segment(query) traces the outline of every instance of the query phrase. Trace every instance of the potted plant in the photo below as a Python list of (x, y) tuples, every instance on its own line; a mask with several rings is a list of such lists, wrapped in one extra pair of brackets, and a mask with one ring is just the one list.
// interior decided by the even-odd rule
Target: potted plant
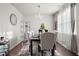
[(45, 30), (45, 25), (42, 23), (40, 26), (39, 32), (43, 32), (44, 28)]

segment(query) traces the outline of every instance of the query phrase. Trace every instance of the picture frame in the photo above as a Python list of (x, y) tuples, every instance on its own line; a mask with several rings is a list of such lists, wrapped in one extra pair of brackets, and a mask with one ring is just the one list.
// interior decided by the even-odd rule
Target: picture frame
[(17, 23), (17, 17), (13, 12), (10, 16), (10, 22), (12, 25), (16, 25)]

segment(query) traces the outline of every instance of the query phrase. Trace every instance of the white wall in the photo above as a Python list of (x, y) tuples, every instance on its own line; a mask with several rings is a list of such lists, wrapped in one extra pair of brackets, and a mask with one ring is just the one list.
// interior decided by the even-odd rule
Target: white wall
[[(7, 3), (3, 4), (0, 4), (0, 34), (2, 37), (2, 33), (5, 32), (9, 32), (9, 31), (13, 32), (13, 37), (14, 38), (10, 39), (10, 49), (11, 49), (16, 46), (16, 45), (22, 41), (22, 39), (20, 37), (21, 33), (20, 35), (20, 21), (23, 20), (23, 17), (21, 13), (14, 7), (10, 4), (5, 4)], [(10, 22), (10, 15), (11, 13), (15, 13), (17, 17), (17, 23), (14, 27)]]
[(41, 16), (35, 15), (28, 15), (24, 16), (24, 18), (25, 21), (30, 21), (31, 25), (30, 23), (31, 27), (31, 31), (33, 31), (37, 33), (39, 28), (40, 28), (40, 26), (43, 22), (45, 25), (46, 29), (48, 29), (50, 31), (54, 30), (53, 29), (53, 16), (51, 15), (39, 15)]

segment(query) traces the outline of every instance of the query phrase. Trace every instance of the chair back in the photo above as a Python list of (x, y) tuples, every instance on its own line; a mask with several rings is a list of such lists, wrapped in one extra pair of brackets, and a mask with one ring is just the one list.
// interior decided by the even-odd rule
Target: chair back
[(54, 49), (53, 48), (53, 47), (56, 41), (56, 40), (55, 36), (56, 38), (55, 33), (45, 32), (47, 33), (42, 33), (40, 37), (41, 49), (42, 50)]

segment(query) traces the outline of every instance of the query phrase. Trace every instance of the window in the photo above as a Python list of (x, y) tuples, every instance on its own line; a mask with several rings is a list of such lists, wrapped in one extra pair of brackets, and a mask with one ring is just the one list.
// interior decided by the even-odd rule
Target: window
[(64, 11), (58, 14), (58, 32), (60, 33), (71, 34), (71, 17), (70, 6), (68, 6)]

